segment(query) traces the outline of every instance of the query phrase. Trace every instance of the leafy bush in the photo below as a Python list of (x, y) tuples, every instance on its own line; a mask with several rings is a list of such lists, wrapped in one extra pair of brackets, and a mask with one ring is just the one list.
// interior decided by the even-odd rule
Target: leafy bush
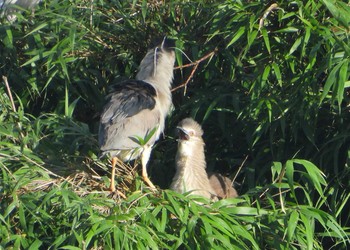
[[(165, 3), (157, 1), (64, 1), (46, 0), (34, 10), (17, 11), (17, 21), (9, 23), (4, 16), (0, 22), (0, 72), (4, 83), (0, 87), (0, 247), (5, 248), (50, 248), (54, 249), (113, 248), (260, 249), (327, 249), (333, 247), (344, 249), (349, 242), (349, 165), (350, 161), (349, 70), (350, 51), (349, 40), (350, 7), (342, 1), (279, 1), (270, 5), (255, 1), (227, 1), (221, 4), (214, 1), (200, 1), (192, 2), (176, 0)], [(211, 203), (198, 197), (193, 198), (166, 190), (151, 193), (145, 189), (136, 172), (117, 177), (127, 199), (111, 198), (104, 188), (108, 186), (108, 162), (100, 159), (96, 136), (100, 112), (109, 85), (113, 82), (134, 76), (140, 61), (153, 40), (166, 35), (177, 39), (176, 46), (187, 54), (193, 64), (178, 50), (173, 95), (175, 109), (167, 121), (166, 137), (157, 144), (149, 164), (152, 180), (164, 189), (168, 188), (174, 172), (173, 164), (176, 148), (172, 130), (183, 117), (191, 116), (204, 125), (208, 168), (234, 177), (240, 197)]]

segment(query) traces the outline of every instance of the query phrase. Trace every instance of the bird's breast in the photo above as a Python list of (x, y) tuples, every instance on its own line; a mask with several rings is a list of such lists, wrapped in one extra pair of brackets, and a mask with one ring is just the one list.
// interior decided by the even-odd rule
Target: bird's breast
[(179, 141), (178, 150), (178, 155), (181, 157), (179, 158), (186, 157), (191, 157), (193, 152), (193, 145), (188, 141), (184, 140), (180, 142)]

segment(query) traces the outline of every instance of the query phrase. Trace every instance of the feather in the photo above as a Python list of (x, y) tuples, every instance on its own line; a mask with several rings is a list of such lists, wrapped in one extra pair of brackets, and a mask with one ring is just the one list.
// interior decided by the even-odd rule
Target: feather
[(176, 156), (176, 172), (171, 185), (169, 189), (182, 193), (191, 191), (192, 194), (199, 195), (207, 198), (211, 198), (216, 195), (216, 194), (209, 182), (208, 176), (206, 172), (206, 165), (204, 149), (205, 144), (202, 138), (203, 132), (200, 125), (191, 118), (186, 118), (180, 122), (177, 128), (179, 129), (179, 133), (186, 133), (188, 136), (180, 137), (178, 141), (178, 150)]

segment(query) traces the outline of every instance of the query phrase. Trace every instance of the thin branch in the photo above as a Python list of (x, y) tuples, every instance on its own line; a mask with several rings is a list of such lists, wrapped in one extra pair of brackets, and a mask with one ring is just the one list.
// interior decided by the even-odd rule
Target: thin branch
[(201, 58), (194, 62), (176, 67), (173, 69), (180, 69), (194, 66), (189, 76), (185, 82), (175, 87), (171, 90), (173, 92), (183, 87), (184, 87), (184, 95), (186, 95), (187, 87), (188, 84), (193, 77), (195, 72), (202, 61), (207, 60), (207, 59), (212, 57), (217, 53), (218, 49), (216, 47), (214, 50)]
[(270, 13), (272, 11), (276, 9), (282, 9), (278, 7), (278, 4), (274, 3), (267, 9), (266, 9), (262, 17), (260, 18), (259, 23), (259, 32), (260, 30), (264, 25), (264, 21)]
[(93, 26), (93, 1), (95, 0), (91, 0), (90, 3), (90, 27), (92, 30)]
[(3, 80), (5, 83), (7, 90), (12, 106), (14, 112), (17, 112), (16, 109), (13, 99), (10, 87), (6, 76), (2, 76)]
[[(281, 185), (279, 185), (278, 191), (279, 190), (278, 194), (280, 199), (280, 203), (282, 212), (286, 213), (283, 201), (283, 199), (282, 194), (285, 192), (282, 192), (281, 187)], [(285, 173), (285, 167), (283, 167), (280, 174), (279, 175), (272, 183), (272, 184), (276, 184), (278, 181), (278, 184), (281, 184), (282, 183), (282, 179)], [(266, 188), (266, 189), (260, 196), (259, 194), (259, 199), (261, 199), (270, 189), (271, 188)], [(257, 202), (257, 198), (252, 204), (253, 205)]]
[(281, 187), (282, 179), (285, 173), (285, 165), (282, 169), (282, 170), (278, 178), (279, 189), (278, 187), (279, 193), (280, 203), (282, 212), (286, 213), (284, 206), (284, 204), (282, 194)]
[[(266, 189), (260, 196), (259, 194), (259, 199), (261, 199), (270, 189), (271, 188), (266, 188)], [(253, 206), (256, 202), (257, 204), (258, 199), (257, 199), (253, 202), (252, 203), (251, 205)]]
[(231, 186), (232, 186), (241, 170), (243, 167), (245, 163), (248, 158), (248, 155), (247, 155), (240, 166), (237, 172), (232, 181)]
[(211, 57), (218, 52), (218, 50), (216, 47), (214, 50), (206, 55), (199, 59), (194, 62), (187, 64), (175, 67), (174, 69), (180, 69), (193, 66), (198, 64), (207, 59), (210, 57)]
[(198, 64), (194, 65), (194, 66), (191, 72), (191, 73), (185, 82), (180, 85), (179, 85), (171, 90), (172, 92), (183, 87), (184, 87), (184, 95), (186, 95), (187, 90), (187, 86), (189, 82), (193, 77), (195, 72), (197, 69), (199, 64)]

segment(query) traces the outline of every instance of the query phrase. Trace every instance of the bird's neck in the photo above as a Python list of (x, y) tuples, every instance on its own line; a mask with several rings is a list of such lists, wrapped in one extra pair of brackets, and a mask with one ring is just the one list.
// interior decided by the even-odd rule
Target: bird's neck
[(206, 166), (204, 150), (204, 143), (201, 141), (195, 142), (197, 141), (185, 141), (179, 143), (178, 151), (176, 156), (176, 160), (177, 170), (178, 171), (184, 174), (189, 173), (187, 174), (198, 173), (205, 173), (206, 175)]
[(136, 80), (142, 80), (150, 83), (157, 89), (163, 92), (170, 91), (171, 85), (173, 78), (174, 62), (173, 58), (168, 56), (164, 55), (154, 64), (154, 58), (151, 53), (149, 57), (148, 54), (143, 60), (140, 67), (139, 71), (136, 76)]
[(204, 150), (204, 142), (201, 140), (194, 142), (185, 141), (187, 142), (180, 142), (178, 150), (176, 157), (176, 166), (177, 170), (173, 182), (173, 186), (177, 190), (184, 192), (188, 191), (197, 190), (193, 193), (202, 195), (206, 197), (210, 198), (210, 193), (214, 193), (211, 188), (206, 171), (206, 166)]
[(158, 102), (159, 108), (163, 111), (162, 114), (167, 114), (172, 104), (171, 85), (173, 78), (173, 62), (172, 64), (168, 62), (167, 64), (172, 66), (162, 67), (161, 63), (155, 70), (153, 73), (154, 68), (150, 66), (151, 67), (143, 67), (138, 73), (136, 77), (137, 80), (142, 80), (148, 83), (154, 87), (157, 93), (158, 98)]

